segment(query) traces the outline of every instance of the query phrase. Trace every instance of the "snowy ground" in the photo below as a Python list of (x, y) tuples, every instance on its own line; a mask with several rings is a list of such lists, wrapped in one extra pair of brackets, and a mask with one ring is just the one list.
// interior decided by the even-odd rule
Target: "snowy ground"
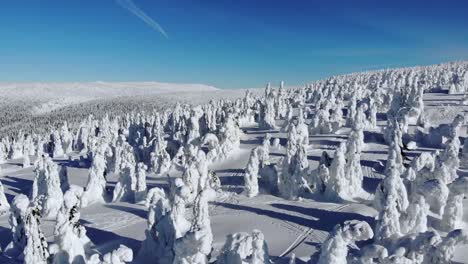
[[(376, 210), (371, 207), (365, 199), (353, 203), (339, 204), (310, 199), (298, 201), (289, 201), (264, 192), (255, 198), (248, 198), (241, 194), (243, 187), (243, 174), (251, 149), (261, 143), (266, 131), (261, 131), (254, 127), (246, 127), (241, 142), (241, 149), (232, 155), (230, 159), (213, 164), (211, 168), (220, 177), (225, 193), (212, 202), (210, 214), (214, 238), (215, 255), (224, 243), (226, 234), (243, 231), (249, 232), (255, 228), (262, 230), (268, 243), (273, 261), (278, 256), (286, 256), (292, 253), (304, 261), (314, 254), (335, 225), (346, 220), (354, 219), (365, 220), (373, 227)], [(86, 227), (90, 239), (96, 243), (96, 250), (105, 253), (121, 244), (125, 244), (137, 252), (143, 239), (146, 226), (146, 208), (142, 205), (126, 203), (110, 203), (91, 206), (81, 210), (81, 221)], [(381, 132), (365, 131), (367, 147), (362, 157), (361, 164), (365, 175), (364, 188), (372, 195), (381, 177), (380, 173), (387, 157), (387, 146), (382, 140)], [(457, 113), (468, 111), (468, 107), (458, 105), (462, 97), (443, 94), (425, 94), (425, 104), (427, 116), (433, 123), (449, 123)], [(17, 193), (28, 193), (34, 176), (31, 168), (23, 169), (21, 160), (12, 160), (2, 165), (1, 180), (6, 190), (7, 197), (10, 202)], [(346, 140), (347, 132), (345, 128), (339, 135), (310, 135), (310, 146), (308, 153), (310, 165), (316, 167), (323, 151), (332, 151), (339, 142)], [(77, 154), (71, 154), (69, 158), (57, 159), (56, 162), (68, 165), (70, 183), (85, 186), (87, 180), (89, 164), (79, 164)], [(0, 243), (3, 248), (9, 241), (10, 233), (7, 214), (0, 217)], [(468, 246), (458, 248), (454, 261), (461, 263), (468, 263)], [(167, 179), (148, 174), (148, 187), (160, 186), (164, 187)], [(54, 223), (50, 221), (43, 221), (43, 229), (48, 239), (52, 240)], [(284, 149), (272, 149), (272, 162), (276, 162), (284, 153)], [(420, 152), (429, 150), (426, 148), (419, 148), (407, 154), (412, 158)], [(117, 177), (111, 174), (108, 188), (112, 189)], [(468, 224), (468, 203), (465, 203), (464, 221)], [(270, 131), (273, 137), (286, 138), (285, 134)], [(459, 173), (467, 174), (468, 170), (462, 167)], [(383, 126), (385, 121), (380, 119), (379, 126)], [(467, 136), (464, 128), (461, 136)]]

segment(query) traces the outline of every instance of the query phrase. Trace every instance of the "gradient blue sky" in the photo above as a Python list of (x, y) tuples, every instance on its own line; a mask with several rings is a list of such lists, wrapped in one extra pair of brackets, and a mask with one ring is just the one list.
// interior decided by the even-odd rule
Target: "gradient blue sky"
[(258, 0), (83, 0), (11, 0), (0, 3), (0, 82), (47, 81), (147, 81), (202, 83), (224, 88), (262, 87), (268, 80), (275, 83), (285, 79), (286, 84), (296, 85), (336, 74), (379, 68), (437, 63), (453, 60), (468, 59), (468, 1), (376, 1)]

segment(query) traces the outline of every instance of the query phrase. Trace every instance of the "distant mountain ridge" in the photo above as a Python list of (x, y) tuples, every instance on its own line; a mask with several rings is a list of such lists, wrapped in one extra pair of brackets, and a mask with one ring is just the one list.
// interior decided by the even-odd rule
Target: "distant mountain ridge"
[(212, 86), (200, 84), (169, 83), (157, 82), (106, 82), (98, 81), (96, 82), (32, 82), (16, 83), (0, 82), (0, 97), (17, 98), (26, 98), (47, 99), (67, 97), (85, 97), (90, 98), (114, 96), (152, 95), (177, 92), (192, 92), (213, 91), (220, 90)]

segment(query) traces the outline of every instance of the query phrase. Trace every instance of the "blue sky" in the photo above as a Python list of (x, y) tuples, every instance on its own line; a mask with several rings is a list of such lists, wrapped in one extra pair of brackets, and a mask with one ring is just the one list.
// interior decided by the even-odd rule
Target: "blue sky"
[(224, 88), (262, 87), (268, 81), (276, 83), (283, 79), (287, 84), (296, 85), (336, 74), (379, 68), (428, 64), (468, 58), (468, 1), (381, 1), (253, 0), (75, 0), (12, 0), (3, 2), (0, 11), (0, 82), (47, 81), (150, 81), (202, 83)]

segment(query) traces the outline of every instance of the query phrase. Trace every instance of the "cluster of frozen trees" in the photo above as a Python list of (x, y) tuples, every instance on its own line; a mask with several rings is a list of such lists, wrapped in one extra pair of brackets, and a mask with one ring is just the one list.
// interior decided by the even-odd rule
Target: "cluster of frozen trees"
[[(374, 196), (374, 206), (379, 211), (375, 225), (372, 229), (367, 223), (358, 221), (346, 222), (342, 225), (338, 225), (322, 245), (320, 255), (318, 259), (318, 263), (346, 263), (351, 260), (361, 263), (450, 263), (457, 245), (468, 243), (468, 233), (462, 229), (463, 205), (463, 200), (468, 189), (468, 181), (466, 177), (458, 176), (457, 171), (460, 163), (459, 154), (461, 148), (460, 143), (460, 128), (464, 122), (464, 117), (459, 114), (449, 126), (444, 150), (431, 153), (423, 153), (407, 164), (403, 156), (403, 135), (408, 132), (408, 121), (412, 116), (412, 108), (419, 109), (423, 106), (404, 98), (405, 93), (397, 90), (393, 94), (391, 106), (387, 114), (387, 126), (385, 131), (389, 146), (387, 165), (385, 169), (386, 176), (379, 185)], [(356, 241), (373, 239), (372, 243), (349, 255), (347, 247)], [(332, 163), (338, 160), (345, 160), (343, 154), (344, 143), (338, 148)], [(429, 222), (427, 217), (431, 214), (435, 217), (436, 221)], [(346, 185), (340, 185), (342, 192)], [(415, 118), (415, 123), (420, 118)]]
[[(0, 182), (0, 214), (9, 213), (13, 241), (3, 250), (5, 255), (30, 263), (60, 263), (76, 261), (80, 263), (120, 263), (132, 261), (133, 251), (123, 246), (104, 256), (97, 255), (90, 250), (93, 244), (86, 234), (86, 228), (79, 223), (79, 209), (91, 204), (122, 201), (147, 204), (148, 212), (146, 237), (136, 257), (143, 260), (155, 260), (159, 263), (208, 263), (211, 257), (213, 240), (208, 205), (221, 190), (219, 179), (209, 169), (210, 163), (228, 158), (239, 149), (242, 134), (241, 127), (252, 124), (264, 131), (278, 130), (286, 133), (287, 142), (283, 147), (267, 133), (261, 145), (252, 149), (245, 171), (245, 195), (252, 198), (260, 193), (260, 180), (284, 198), (293, 200), (317, 194), (331, 201), (351, 201), (363, 196), (363, 174), (360, 163), (362, 151), (366, 148), (364, 130), (380, 131), (377, 114), (387, 112), (387, 123), (382, 132), (389, 147), (385, 175), (374, 196), (374, 206), (379, 211), (374, 228), (364, 222), (350, 221), (336, 227), (322, 246), (318, 263), (346, 263), (347, 259), (355, 258), (364, 263), (374, 263), (375, 258), (384, 263), (437, 263), (450, 260), (455, 245), (467, 242), (466, 232), (460, 230), (463, 213), (463, 199), (468, 187), (468, 181), (457, 175), (461, 145), (459, 138), (463, 119), (460, 115), (449, 126), (439, 130), (427, 130), (428, 135), (439, 132), (444, 149), (433, 153), (424, 153), (405, 165), (403, 137), (409, 136), (409, 125), (430, 126), (424, 115), (423, 95), (425, 91), (448, 88), (450, 93), (464, 93), (468, 84), (468, 74), (464, 62), (435, 66), (379, 71), (333, 77), (298, 89), (285, 89), (283, 83), (275, 90), (268, 83), (263, 96), (257, 97), (247, 91), (244, 97), (234, 101), (220, 100), (197, 106), (177, 104), (173, 109), (161, 112), (128, 112), (122, 116), (87, 117), (78, 125), (65, 123), (43, 135), (19, 132), (17, 137), (0, 139), (0, 163), (10, 159), (22, 159), (23, 167), (34, 166), (34, 182), (29, 196), (19, 195), (9, 205)], [(217, 263), (270, 263), (267, 246), (262, 233), (255, 229), (252, 234), (240, 233), (229, 235)], [(308, 161), (309, 135), (338, 133), (347, 132), (347, 140), (339, 143), (332, 158), (325, 151), (317, 168), (312, 168)], [(59, 167), (51, 158), (64, 157), (73, 152), (78, 153), (90, 163), (87, 185), (83, 188), (69, 184), (66, 167)], [(147, 190), (146, 177), (149, 172), (163, 176), (176, 170), (181, 172), (181, 178), (170, 179), (170, 193), (158, 188)], [(54, 242), (48, 245), (40, 228), (41, 219), (55, 220)], [(348, 255), (348, 247), (358, 241), (369, 239), (374, 243)], [(272, 165), (269, 151), (274, 148), (285, 152), (282, 160)], [(107, 189), (108, 174), (115, 174), (118, 179), (112, 194)], [(429, 212), (439, 217), (436, 226), (429, 226), (427, 219)], [(468, 157), (468, 141), (464, 142), (462, 158)], [(448, 232), (443, 237), (437, 230)]]

